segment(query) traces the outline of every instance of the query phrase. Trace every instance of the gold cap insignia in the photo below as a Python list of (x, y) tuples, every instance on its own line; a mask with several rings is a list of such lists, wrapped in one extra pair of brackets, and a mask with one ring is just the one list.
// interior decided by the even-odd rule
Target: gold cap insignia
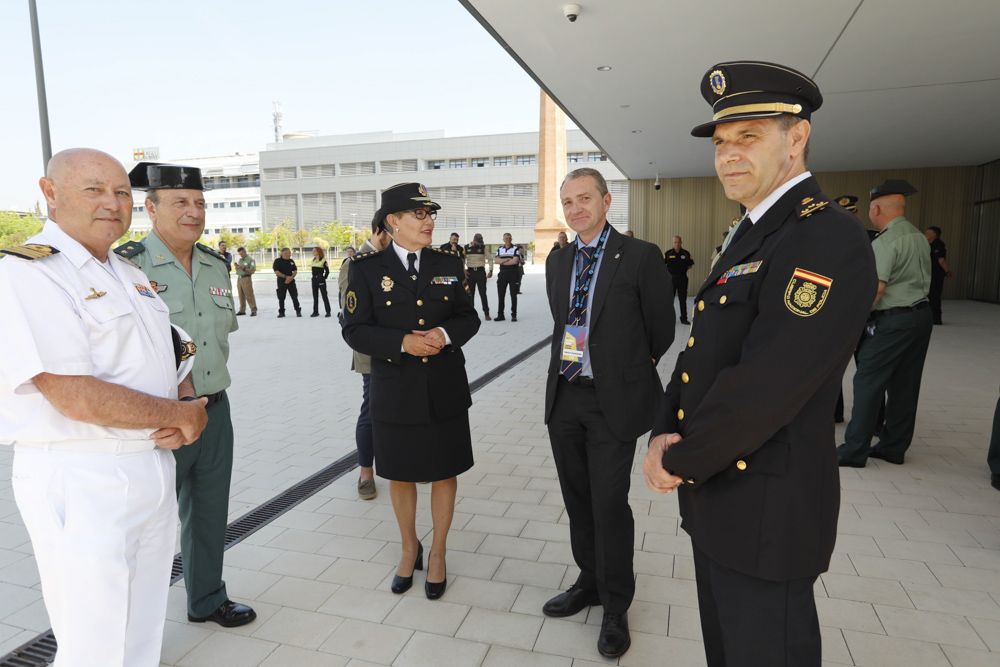
[(426, 188), (423, 184), (419, 184), (417, 185), (418, 193), (423, 197), (429, 197), (428, 192)]
[(709, 75), (709, 83), (712, 91), (717, 95), (722, 96), (726, 89), (726, 80), (725, 76), (721, 70), (714, 70)]
[(106, 295), (106, 291), (99, 291), (92, 287), (90, 289), (90, 294), (85, 297), (84, 296), (85, 300), (93, 300), (101, 298)]

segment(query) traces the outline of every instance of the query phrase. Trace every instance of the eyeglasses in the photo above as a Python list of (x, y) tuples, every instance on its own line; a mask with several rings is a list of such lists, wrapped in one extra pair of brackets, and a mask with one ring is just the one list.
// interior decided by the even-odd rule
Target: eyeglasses
[(408, 212), (412, 213), (417, 220), (422, 221), (429, 217), (433, 220), (436, 220), (437, 215), (437, 211), (429, 211), (425, 209), (417, 209)]

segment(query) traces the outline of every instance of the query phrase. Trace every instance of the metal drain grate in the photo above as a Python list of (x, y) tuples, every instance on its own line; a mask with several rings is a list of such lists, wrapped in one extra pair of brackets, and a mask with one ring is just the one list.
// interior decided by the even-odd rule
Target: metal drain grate
[[(225, 550), (231, 548), (337, 479), (357, 467), (357, 454), (351, 452), (245, 514), (227, 526), (225, 533)], [(50, 629), (0, 658), (0, 667), (43, 667), (50, 664), (55, 656), (57, 647), (55, 637)], [(469, 384), (471, 392), (475, 393), (536, 353), (550, 343), (552, 337), (546, 337), (477, 378)], [(183, 577), (183, 565), (181, 553), (174, 556), (170, 582), (174, 584)]]

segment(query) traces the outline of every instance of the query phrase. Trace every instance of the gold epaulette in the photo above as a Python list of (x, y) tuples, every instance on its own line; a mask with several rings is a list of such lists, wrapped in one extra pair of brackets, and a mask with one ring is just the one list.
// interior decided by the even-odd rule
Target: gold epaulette
[(830, 204), (830, 201), (820, 196), (819, 198), (809, 197), (804, 198), (800, 203), (798, 209), (798, 215), (800, 220), (808, 217), (816, 212), (825, 208)]
[(49, 245), (41, 244), (24, 244), (3, 249), (0, 249), (0, 254), (12, 256), (27, 260), (32, 260), (43, 259), (59, 253), (59, 250)]
[(378, 250), (374, 250), (372, 251), (356, 254), (351, 259), (352, 263), (362, 261), (380, 255), (382, 251)]

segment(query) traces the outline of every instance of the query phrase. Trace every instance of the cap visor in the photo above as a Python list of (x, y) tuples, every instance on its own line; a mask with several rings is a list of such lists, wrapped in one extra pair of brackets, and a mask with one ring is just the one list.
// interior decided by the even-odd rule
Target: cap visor
[(712, 137), (714, 133), (714, 129), (717, 125), (744, 120), (763, 118), (776, 117), (783, 114), (780, 112), (756, 112), (758, 113), (737, 114), (697, 126), (691, 130), (691, 135), (695, 137), (708, 138)]

